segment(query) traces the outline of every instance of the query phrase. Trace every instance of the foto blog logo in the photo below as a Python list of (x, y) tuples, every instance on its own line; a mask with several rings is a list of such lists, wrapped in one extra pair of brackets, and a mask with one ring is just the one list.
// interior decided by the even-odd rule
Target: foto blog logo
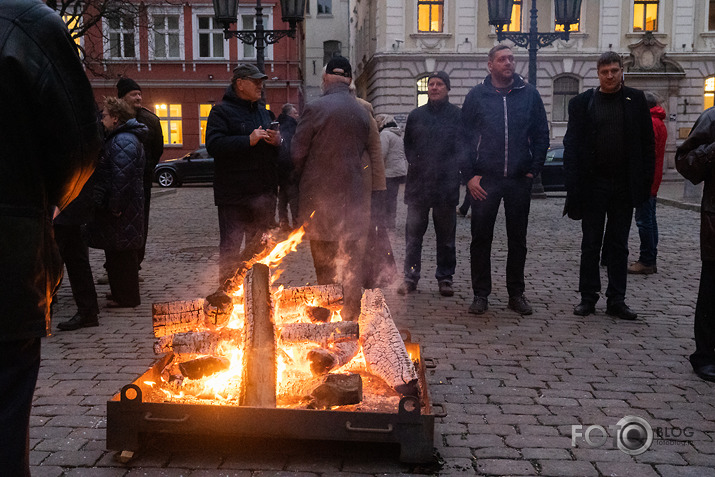
[(644, 419), (636, 416), (625, 416), (614, 425), (607, 426), (610, 433), (602, 425), (591, 425), (587, 426), (579, 425), (572, 425), (572, 447), (576, 447), (578, 439), (581, 439), (588, 447), (595, 448), (601, 447), (608, 442), (609, 438), (613, 440), (613, 447), (618, 449), (627, 454), (632, 456), (639, 455), (647, 451), (653, 442), (653, 430), (649, 423)]

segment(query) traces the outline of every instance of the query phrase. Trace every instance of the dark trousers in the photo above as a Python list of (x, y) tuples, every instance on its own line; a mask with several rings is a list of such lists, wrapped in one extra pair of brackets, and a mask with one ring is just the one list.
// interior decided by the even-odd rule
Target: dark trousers
[(696, 347), (696, 351), (690, 356), (690, 361), (694, 369), (707, 365), (715, 365), (715, 261), (703, 261), (702, 264), (701, 276), (695, 313), (694, 326), (694, 331)]
[(625, 299), (628, 261), (628, 239), (633, 213), (629, 191), (624, 181), (615, 181), (596, 177), (593, 181), (593, 193), (583, 208), (581, 256), (579, 283), (579, 290), (583, 301), (594, 304), (598, 301), (601, 288), (599, 262), (602, 244), (607, 269), (608, 285), (606, 290), (607, 304), (612, 305), (623, 303)]
[[(279, 221), (281, 226), (286, 226), (290, 225), (292, 228), (296, 228), (301, 225), (298, 222), (299, 213), (298, 208), (298, 191), (297, 184), (290, 183), (279, 186), (278, 199), (278, 213)], [(289, 221), (289, 207), (290, 211), (291, 220)]]
[(133, 307), (141, 304), (138, 275), (138, 249), (117, 251), (113, 250), (105, 250), (105, 265), (107, 272), (110, 290), (114, 300), (122, 307)]
[(41, 342), (40, 337), (16, 341), (0, 341), (0, 474), (10, 476), (30, 476), (29, 447), (30, 415), (33, 396), (39, 372), (41, 351)]
[(138, 265), (140, 269), (142, 264), (145, 254), (149, 227), (149, 218), (151, 195), (152, 187), (146, 188), (145, 186), (144, 191), (144, 228), (143, 243), (141, 247), (137, 252)]
[(276, 197), (270, 194), (253, 198), (240, 205), (218, 205), (218, 212), (220, 239), (219, 250), (219, 284), (223, 284), (225, 280), (232, 277), (238, 269), (243, 260), (248, 260), (259, 251), (261, 237), (275, 222)]
[(505, 213), (508, 251), (506, 269), (506, 283), (509, 297), (517, 297), (523, 295), (525, 288), (524, 270), (527, 251), (527, 231), (531, 197), (532, 179), (526, 177), (510, 178), (501, 178), (483, 177), (480, 184), (487, 193), (486, 199), (477, 201), (471, 198), (472, 213), (471, 222), (471, 230), (472, 240), (470, 246), (472, 288), (475, 296), (486, 297), (490, 295), (492, 290), (491, 269), (491, 250), (493, 238), (494, 226), (500, 205), (503, 199)]
[(459, 208), (459, 212), (464, 216), (466, 216), (471, 206), (471, 194), (468, 188), (466, 190), (464, 199), (462, 203)]
[(89, 258), (88, 247), (82, 237), (80, 225), (71, 225), (55, 224), (54, 229), (55, 239), (61, 256), (65, 265), (72, 293), (80, 315), (84, 317), (98, 316), (99, 309), (94, 281)]
[(640, 252), (638, 261), (647, 266), (652, 266), (656, 265), (658, 238), (658, 228), (656, 218), (656, 197), (651, 197), (635, 209), (635, 220), (638, 228), (640, 241)]
[(384, 208), (384, 225), (389, 228), (396, 228), (396, 212), (399, 188), (400, 184), (404, 182), (405, 176), (401, 176), (397, 177), (386, 178), (386, 188)]
[(350, 321), (357, 321), (360, 314), (360, 305), (362, 294), (361, 282), (363, 277), (362, 266), (365, 241), (348, 241), (344, 242), (311, 240), (310, 244), (318, 285), (340, 283), (343, 287), (343, 300), (344, 304), (341, 313), (343, 320)]
[(443, 206), (431, 208), (428, 206), (408, 205), (405, 233), (406, 246), (404, 268), (404, 280), (417, 283), (420, 279), (423, 238), (429, 223), (429, 213), (431, 209), (436, 238), (437, 269), (435, 275), (438, 282), (452, 282), (456, 266), (456, 247), (455, 243), (456, 227), (456, 210), (454, 206)]

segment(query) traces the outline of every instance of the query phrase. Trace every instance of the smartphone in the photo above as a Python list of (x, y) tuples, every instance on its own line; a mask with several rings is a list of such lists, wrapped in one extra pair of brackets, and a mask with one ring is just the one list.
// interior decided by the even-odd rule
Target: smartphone
[(269, 129), (274, 130), (278, 130), (279, 128), (280, 123), (278, 121), (274, 121), (270, 123)]

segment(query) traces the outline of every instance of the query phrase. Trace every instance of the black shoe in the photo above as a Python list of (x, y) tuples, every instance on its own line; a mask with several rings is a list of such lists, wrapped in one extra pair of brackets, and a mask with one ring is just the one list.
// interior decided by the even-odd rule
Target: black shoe
[(469, 313), (480, 315), (485, 313), (488, 309), (488, 301), (487, 297), (482, 297), (476, 296), (473, 301), (469, 308)]
[(98, 317), (96, 315), (92, 316), (84, 317), (77, 313), (72, 318), (67, 321), (59, 323), (57, 326), (58, 329), (64, 331), (71, 331), (76, 330), (80, 328), (87, 327), (95, 327), (99, 325), (98, 321)]
[(697, 376), (706, 381), (715, 382), (715, 364), (708, 364), (698, 368), (694, 370)]
[(439, 289), (439, 293), (443, 296), (450, 297), (454, 295), (454, 292), (453, 287), (451, 282), (443, 281), (438, 283)]
[(415, 291), (417, 288), (417, 286), (415, 282), (405, 280), (400, 286), (397, 290), (397, 293), (401, 295), (405, 295)]
[(574, 307), (573, 314), (580, 316), (587, 316), (591, 314), (595, 313), (595, 305), (596, 304), (584, 301), (582, 301)]
[(509, 300), (508, 307), (514, 311), (522, 315), (531, 315), (533, 311), (532, 307), (524, 295), (522, 295), (515, 297), (510, 297)]
[(607, 306), (606, 312), (608, 315), (617, 317), (621, 319), (631, 321), (637, 319), (637, 314), (632, 311), (625, 303), (620, 303), (616, 304)]

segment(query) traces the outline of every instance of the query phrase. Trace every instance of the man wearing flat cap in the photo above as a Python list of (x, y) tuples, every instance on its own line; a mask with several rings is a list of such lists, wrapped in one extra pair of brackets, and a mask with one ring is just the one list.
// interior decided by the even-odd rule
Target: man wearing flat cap
[(429, 213), (431, 209), (436, 238), (437, 266), (435, 274), (440, 294), (444, 296), (454, 295), (452, 282), (456, 266), (456, 207), (459, 201), (460, 180), (457, 143), (460, 120), (460, 108), (449, 102), (450, 78), (445, 71), (435, 71), (428, 76), (428, 103), (412, 111), (408, 117), (405, 129), (404, 146), (408, 167), (405, 189), (405, 202), (408, 207), (405, 232), (405, 246), (404, 281), (397, 291), (402, 295), (414, 292), (420, 279), (423, 238), (429, 224)]
[(239, 64), (233, 71), (231, 83), (226, 90), (221, 103), (213, 107), (207, 121), (206, 142), (207, 151), (215, 159), (214, 200), (218, 210), (220, 238), (219, 257), (219, 284), (233, 276), (242, 261), (250, 259), (256, 252), (262, 234), (274, 224), (275, 210), (279, 177), (279, 153), (282, 140), (279, 131), (271, 129), (271, 118), (261, 100), (263, 86), (266, 76), (255, 65)]
[[(350, 62), (345, 58), (337, 55), (328, 62), (322, 80), (323, 96), (308, 104), (299, 120), (291, 145), (291, 155), (299, 181), (299, 199), (301, 220), (306, 223), (306, 233), (309, 240), (318, 284), (341, 283), (344, 291), (344, 304), (341, 314), (344, 320), (357, 320), (360, 313), (363, 253), (370, 223), (372, 190), (385, 190), (384, 163), (381, 156), (379, 134), (376, 124), (367, 111), (350, 92), (352, 72)], [(376, 141), (376, 152), (370, 153), (372, 140)]]
[(143, 182), (144, 192), (144, 242), (137, 255), (139, 266), (144, 258), (149, 227), (149, 217), (151, 194), (155, 168), (161, 157), (164, 147), (164, 139), (160, 121), (157, 115), (142, 106), (142, 89), (132, 78), (122, 77), (117, 81), (117, 97), (122, 99), (135, 109), (137, 121), (147, 126), (149, 132), (142, 141), (145, 154), (145, 162)]

